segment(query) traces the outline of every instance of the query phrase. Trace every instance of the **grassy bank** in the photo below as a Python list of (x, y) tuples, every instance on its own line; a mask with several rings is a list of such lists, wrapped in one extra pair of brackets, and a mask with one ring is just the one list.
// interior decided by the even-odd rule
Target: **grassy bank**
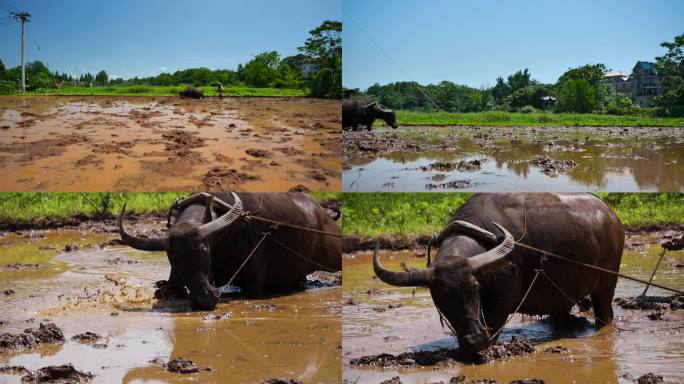
[[(28, 92), (25, 95), (77, 96), (177, 96), (179, 91), (183, 90), (186, 86), (165, 86), (143, 85), (138, 85), (134, 86), (116, 86), (94, 87), (63, 87), (59, 89), (50, 89)], [(299, 89), (259, 88), (243, 87), (238, 86), (234, 87), (224, 87), (224, 96), (281, 97), (302, 97), (306, 96), (306, 91)], [(205, 96), (218, 96), (216, 87), (208, 85), (201, 87), (204, 91)], [(15, 95), (23, 95), (19, 93)]]
[(643, 116), (625, 116), (594, 114), (540, 113), (516, 113), (496, 111), (488, 112), (465, 113), (429, 112), (420, 112), (400, 110), (396, 112), (399, 125), (432, 125), (441, 126), (445, 125), (488, 126), (626, 126), (684, 126), (684, 118), (662, 118)]
[[(45, 193), (23, 192), (21, 193), (0, 193), (0, 222), (26, 225), (37, 224), (49, 221), (66, 221), (72, 218), (85, 218), (114, 217), (118, 215), (124, 203), (126, 204), (126, 212), (134, 214), (166, 214), (176, 197), (184, 197), (190, 195), (179, 193)], [(312, 193), (314, 197), (320, 200), (339, 199), (339, 193)]]
[[(347, 235), (375, 236), (382, 235), (424, 235), (438, 232), (442, 229), (452, 213), (466, 201), (472, 194), (458, 193), (356, 193), (343, 195), (343, 233)], [(677, 224), (684, 224), (684, 194), (652, 193), (602, 193), (598, 195), (617, 213), (625, 226), (634, 229), (656, 225)]]

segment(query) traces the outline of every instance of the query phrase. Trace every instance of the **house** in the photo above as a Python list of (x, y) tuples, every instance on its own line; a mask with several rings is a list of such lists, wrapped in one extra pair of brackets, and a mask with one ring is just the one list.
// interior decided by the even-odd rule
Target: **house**
[(658, 79), (654, 62), (638, 61), (632, 70), (631, 75), (621, 71), (609, 71), (604, 76), (604, 82), (610, 85), (618, 95), (630, 98), (634, 104), (643, 107), (649, 106), (653, 98), (663, 94), (663, 89)]

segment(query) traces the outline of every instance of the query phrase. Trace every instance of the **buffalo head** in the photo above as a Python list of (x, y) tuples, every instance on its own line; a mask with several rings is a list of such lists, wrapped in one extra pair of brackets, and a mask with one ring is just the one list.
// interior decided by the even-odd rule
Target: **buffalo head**
[(139, 237), (126, 232), (123, 224), (124, 206), (119, 219), (119, 231), (123, 243), (136, 249), (147, 251), (166, 251), (173, 270), (178, 271), (186, 288), (188, 289), (193, 310), (213, 310), (218, 302), (218, 293), (213, 284), (211, 252), (212, 248), (222, 237), (226, 231), (242, 214), (243, 207), (240, 198), (233, 192), (234, 204), (225, 214), (205, 224), (200, 224), (187, 222), (179, 223), (170, 229), (167, 236), (150, 238), (146, 237)]
[[(504, 235), (504, 240), (490, 250), (471, 257), (462, 256), (438, 258), (432, 267), (424, 270), (410, 269), (403, 272), (393, 272), (381, 266), (376, 248), (373, 258), (373, 265), (375, 273), (382, 281), (395, 286), (417, 286), (429, 288), (434, 302), (439, 311), (449, 323), (457, 334), (458, 341), (463, 352), (468, 354), (482, 350), (488, 345), (491, 336), (489, 331), (482, 322), (481, 311), (480, 289), (477, 272), (503, 258), (512, 251), (514, 244), (514, 239), (508, 231), (497, 223), (493, 223)], [(476, 234), (481, 239), (487, 239), (496, 238), (492, 233), (468, 223), (471, 234)]]
[(374, 110), (374, 117), (381, 118), (388, 125), (394, 129), (398, 128), (395, 111), (381, 106), (378, 102), (374, 102), (365, 107)]

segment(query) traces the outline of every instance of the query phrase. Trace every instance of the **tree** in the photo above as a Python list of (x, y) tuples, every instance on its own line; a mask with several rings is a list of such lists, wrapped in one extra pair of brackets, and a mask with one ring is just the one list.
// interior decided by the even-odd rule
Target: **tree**
[(569, 80), (565, 82), (561, 88), (558, 99), (557, 108), (560, 111), (567, 111), (581, 113), (588, 113), (593, 111), (596, 107), (596, 89), (585, 79), (579, 79), (575, 80)]
[(323, 22), (320, 26), (310, 31), (310, 37), (305, 41), (304, 46), (297, 48), (309, 58), (310, 62), (318, 66), (318, 70), (309, 76), (307, 85), (309, 86), (312, 96), (319, 97), (324, 97), (337, 98), (341, 97), (342, 89), (341, 83), (342, 79), (342, 23), (338, 21), (332, 21), (328, 20)]
[(654, 100), (654, 104), (664, 109), (666, 114), (677, 116), (684, 116), (684, 54), (683, 50), (684, 44), (684, 34), (675, 37), (673, 42), (664, 42), (660, 45), (668, 50), (666, 54), (656, 58), (656, 69), (659, 80), (665, 89), (664, 94)]
[(531, 74), (527, 68), (523, 70), (519, 70), (513, 74), (508, 76), (507, 83), (510, 94), (520, 89), (525, 88), (536, 82), (531, 79)]
[(243, 73), (245, 82), (250, 85), (256, 87), (267, 87), (274, 86), (278, 77), (278, 67), (280, 60), (279, 52), (273, 51), (271, 52), (265, 52), (257, 55), (249, 62), (244, 67)]
[[(86, 73), (79, 78), (80, 83), (85, 86), (92, 86), (92, 85), (94, 81), (94, 77), (92, 74), (88, 73)], [(134, 80), (135, 82), (135, 77)]]
[(95, 79), (95, 83), (100, 86), (104, 86), (107, 85), (109, 80), (106, 71), (102, 70), (96, 74)]
[(5, 74), (6, 70), (4, 63), (0, 59), (0, 79), (3, 79)]

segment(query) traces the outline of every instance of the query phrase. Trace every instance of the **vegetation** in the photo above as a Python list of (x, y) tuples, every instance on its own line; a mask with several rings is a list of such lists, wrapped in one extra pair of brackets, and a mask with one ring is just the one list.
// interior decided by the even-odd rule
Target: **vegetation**
[[(354, 193), (343, 195), (343, 234), (350, 235), (377, 236), (382, 235), (421, 235), (439, 232), (444, 226), (452, 213), (466, 201), (472, 194), (462, 193)], [(684, 195), (676, 193), (600, 193), (599, 195), (617, 214), (626, 227), (635, 228), (673, 224), (684, 225)]]
[[(113, 218), (119, 214), (125, 202), (126, 212), (139, 215), (154, 214), (166, 214), (169, 208), (176, 198), (188, 196), (186, 193), (56, 193), (21, 192), (17, 193), (0, 193), (0, 222), (16, 224), (38, 224), (48, 221), (63, 221), (72, 218), (94, 219)], [(320, 200), (338, 199), (340, 194), (332, 193), (313, 193), (314, 197)]]
[[(110, 85), (105, 87), (90, 87), (68, 86), (57, 89), (43, 89), (27, 92), (28, 95), (78, 96), (177, 96), (179, 91), (183, 90), (185, 86), (136, 85)], [(259, 88), (240, 86), (230, 86), (224, 87), (223, 94), (225, 96), (299, 97), (307, 96), (306, 91), (301, 89), (275, 88)], [(203, 89), (205, 96), (218, 96), (217, 88), (213, 86), (204, 86)]]
[(684, 118), (661, 117), (630, 115), (584, 114), (564, 113), (550, 113), (522, 111), (516, 112), (491, 111), (487, 112), (459, 113), (410, 111), (400, 110), (397, 113), (397, 120), (400, 125), (435, 125), (439, 126), (448, 125), (489, 126), (669, 126), (684, 126)]
[[(420, 85), (414, 82), (397, 82), (384, 85), (374, 84), (364, 92), (357, 91), (362, 98), (370, 98), (394, 109), (424, 112), (433, 112), (442, 111), (452, 113), (498, 111), (529, 113), (536, 110), (546, 109), (558, 113), (564, 112), (585, 114), (592, 113), (619, 115), (653, 115), (684, 116), (684, 36), (675, 37), (675, 42), (660, 44), (669, 51), (666, 55), (657, 58), (656, 69), (666, 92), (662, 97), (654, 99), (653, 103), (655, 107), (643, 109), (633, 105), (631, 99), (616, 94), (610, 85), (604, 81), (604, 76), (608, 69), (604, 64), (590, 64), (568, 69), (554, 84), (544, 84), (534, 79), (528, 69), (520, 70), (504, 78), (500, 76), (493, 87), (479, 89), (444, 81), (437, 84)], [(544, 96), (554, 98), (543, 100)]]
[[(115, 94), (124, 95), (153, 95), (166, 94), (161, 89), (153, 88), (149, 91), (136, 92), (134, 86), (180, 88), (190, 85), (205, 87), (205, 92), (210, 89), (215, 89), (219, 82), (223, 84), (226, 95), (245, 96), (297, 96), (310, 95), (316, 97), (340, 98), (341, 92), (341, 69), (342, 65), (341, 30), (341, 22), (326, 21), (310, 32), (310, 36), (299, 49), (301, 53), (296, 55), (283, 58), (275, 51), (264, 52), (256, 55), (247, 63), (238, 65), (235, 70), (227, 69), (190, 68), (170, 73), (162, 73), (153, 77), (125, 79), (110, 79), (106, 71), (102, 70), (95, 75), (88, 73), (78, 75), (50, 71), (44, 63), (37, 61), (26, 63), (26, 89), (31, 93), (58, 95), (72, 94), (85, 95)], [(20, 92), (21, 78), (21, 66), (7, 69), (0, 60), (0, 94), (14, 94)], [(269, 91), (253, 91), (264, 87)], [(176, 90), (167, 94), (176, 94)]]

